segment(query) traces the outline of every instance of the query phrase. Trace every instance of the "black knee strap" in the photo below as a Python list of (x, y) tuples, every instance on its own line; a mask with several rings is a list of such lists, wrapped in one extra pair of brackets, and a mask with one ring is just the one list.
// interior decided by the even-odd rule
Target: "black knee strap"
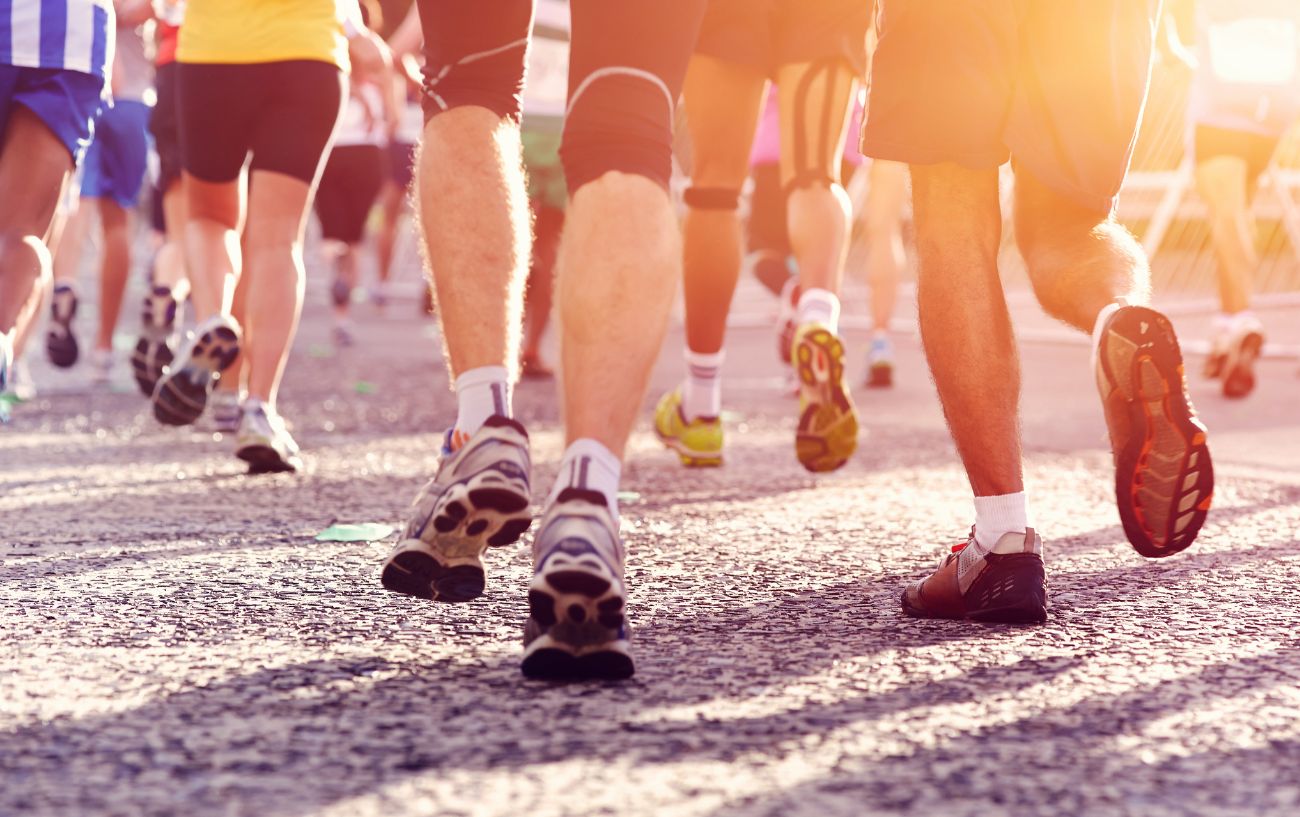
[(732, 211), (738, 209), (741, 190), (728, 188), (709, 188), (692, 186), (684, 191), (683, 198), (684, 203), (690, 208), (701, 210)]

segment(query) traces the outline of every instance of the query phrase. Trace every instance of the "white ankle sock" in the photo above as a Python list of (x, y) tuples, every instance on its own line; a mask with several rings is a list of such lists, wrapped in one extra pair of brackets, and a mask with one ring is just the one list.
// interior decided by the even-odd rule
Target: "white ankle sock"
[(721, 389), (720, 370), (725, 357), (725, 350), (710, 354), (694, 352), (687, 349), (684, 355), (687, 369), (687, 375), (683, 388), (682, 413), (688, 421), (700, 417), (717, 418), (721, 413)]
[(1099, 347), (1103, 328), (1111, 316), (1124, 305), (1118, 302), (1114, 302), (1102, 308), (1095, 321), (1091, 338), (1094, 357)]
[(813, 288), (803, 290), (798, 302), (796, 324), (801, 325), (814, 322), (824, 324), (833, 332), (838, 333), (838, 322), (841, 308), (839, 299), (836, 294), (824, 289)]
[(548, 506), (555, 501), (559, 494), (566, 488), (577, 488), (596, 491), (604, 496), (616, 524), (619, 520), (618, 495), (621, 476), (621, 462), (608, 448), (594, 439), (584, 438), (576, 440), (568, 446), (562, 459), (555, 484), (547, 501)]
[(478, 431), (490, 416), (497, 415), (512, 417), (511, 388), (507, 369), (502, 366), (490, 366), (472, 369), (462, 373), (455, 379), (455, 387), (458, 403), (458, 412), (455, 428), (455, 435), (461, 444)]
[(1022, 492), (996, 496), (974, 497), (976, 515), (975, 536), (977, 544), (985, 550), (991, 550), (1002, 536), (1008, 533), (1022, 533), (1028, 528), (1026, 494)]

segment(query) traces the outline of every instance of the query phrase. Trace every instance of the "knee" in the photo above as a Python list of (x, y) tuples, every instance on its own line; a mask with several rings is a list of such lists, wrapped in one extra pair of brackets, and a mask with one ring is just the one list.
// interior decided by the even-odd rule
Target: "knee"
[(52, 254), (43, 239), (29, 231), (18, 229), (0, 230), (0, 272), (15, 269), (34, 270), (38, 280), (49, 276), (52, 266)]
[(640, 176), (667, 191), (672, 173), (672, 127), (675, 99), (661, 78), (631, 69), (609, 69), (607, 73), (588, 76), (571, 94), (560, 154), (570, 192), (573, 196), (582, 188), (611, 174)]

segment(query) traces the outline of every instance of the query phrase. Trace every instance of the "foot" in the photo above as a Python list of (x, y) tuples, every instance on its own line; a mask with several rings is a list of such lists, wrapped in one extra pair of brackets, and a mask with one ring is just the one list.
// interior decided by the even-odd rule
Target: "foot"
[(877, 337), (872, 340), (868, 354), (868, 369), (865, 384), (867, 388), (888, 388), (893, 386), (894, 357), (893, 344), (887, 337)]
[(11, 337), (10, 333), (0, 333), (0, 424), (9, 420), (8, 411), (9, 403), (16, 400), (13, 381), (14, 369), (14, 358)]
[(91, 381), (94, 386), (103, 387), (110, 383), (114, 361), (112, 349), (101, 349), (97, 348), (92, 351), (90, 358), (91, 368)]
[(1255, 363), (1263, 348), (1264, 338), (1262, 323), (1254, 315), (1244, 314), (1237, 317), (1227, 339), (1222, 372), (1222, 389), (1225, 397), (1237, 399), (1246, 397), (1253, 391), (1256, 381), (1254, 370)]
[(233, 363), (239, 352), (240, 329), (233, 319), (223, 315), (218, 315), (206, 321), (194, 330), (178, 358), (166, 368), (152, 396), (155, 417), (165, 425), (190, 425), (201, 416), (220, 374)]
[(333, 281), (331, 287), (331, 298), (333, 303), (337, 306), (345, 306), (350, 303), (352, 296), (352, 286), (342, 279), (336, 277)]
[[(25, 402), (33, 400), (37, 395), (37, 389), (29, 368), (23, 360), (16, 359), (8, 361), (7, 375), (0, 375), (0, 380), (7, 378), (7, 383), (0, 385), (0, 396), (6, 397), (12, 402)], [(5, 363), (3, 359), (4, 350), (0, 347), (0, 369), (4, 369)]]
[(554, 378), (554, 371), (542, 361), (540, 355), (532, 354), (526, 354), (521, 357), (520, 366), (520, 375), (523, 379), (532, 380), (549, 380)]
[(798, 327), (792, 346), (792, 356), (800, 384), (800, 416), (795, 448), (799, 460), (808, 471), (821, 472), (836, 470), (845, 464), (856, 448), (859, 428), (857, 415), (845, 379), (843, 342), (824, 325), (813, 323)]
[(273, 408), (259, 402), (245, 408), (242, 412), (236, 439), (236, 456), (249, 464), (249, 474), (295, 472), (302, 467), (298, 446), (288, 431), (283, 420)]
[(336, 323), (331, 330), (331, 334), (332, 342), (335, 348), (340, 349), (349, 348), (355, 345), (355, 338), (352, 331), (350, 323), (341, 321)]
[(529, 592), (530, 616), (526, 624), (522, 670), (526, 677), (554, 680), (625, 679), (634, 673), (625, 614), (626, 594), (623, 577), (624, 548), (603, 494), (572, 487), (561, 492), (544, 516), (533, 546), (535, 571)]
[(61, 368), (70, 368), (77, 362), (79, 355), (79, 347), (73, 329), (73, 321), (77, 312), (78, 300), (75, 290), (66, 284), (60, 284), (55, 287), (51, 304), (51, 314), (46, 337), (46, 348), (49, 359), (54, 366)]
[(233, 390), (217, 389), (212, 394), (208, 403), (208, 410), (211, 420), (212, 431), (219, 433), (235, 433), (239, 431), (243, 415), (241, 395)]
[(494, 416), (454, 453), (445, 448), (437, 474), (416, 498), (402, 538), (383, 566), (381, 580), (387, 590), (420, 598), (449, 602), (465, 602), (481, 596), (486, 582), (482, 558), (487, 548), (515, 544), (531, 524), (530, 461), (528, 436), (522, 425), (506, 417)]
[(153, 286), (143, 301), (141, 319), (141, 332), (131, 359), (133, 373), (139, 389), (148, 397), (152, 396), (164, 370), (174, 359), (174, 339), (182, 306), (175, 298), (170, 288), (163, 286)]
[(941, 561), (938, 569), (928, 577), (907, 587), (901, 597), (903, 612), (914, 617), (976, 620), (986, 622), (1022, 623), (1043, 623), (1046, 619), (1046, 592), (1041, 540), (1033, 529), (1003, 535), (991, 549), (985, 550), (977, 544), (973, 528), (967, 541), (954, 547)]
[(1117, 502), (1125, 533), (1137, 551), (1147, 557), (1164, 557), (1191, 546), (1210, 509), (1214, 480), (1205, 427), (1197, 417), (1187, 392), (1182, 356), (1170, 322), (1163, 314), (1146, 307), (1124, 306), (1113, 313), (1102, 330), (1094, 364), (1109, 430), (1116, 469)]
[(723, 428), (720, 418), (695, 418), (687, 421), (681, 409), (682, 402), (681, 389), (677, 388), (664, 395), (656, 407), (654, 422), (655, 432), (664, 445), (677, 453), (683, 464), (689, 467), (709, 467), (720, 466), (723, 461)]

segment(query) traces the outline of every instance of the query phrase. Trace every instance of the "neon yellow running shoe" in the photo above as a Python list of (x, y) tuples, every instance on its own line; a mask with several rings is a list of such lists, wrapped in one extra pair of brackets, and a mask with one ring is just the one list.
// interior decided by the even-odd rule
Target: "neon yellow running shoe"
[(656, 407), (654, 426), (656, 433), (665, 446), (678, 453), (682, 463), (688, 467), (714, 467), (722, 465), (723, 430), (720, 418), (697, 418), (687, 422), (681, 410), (681, 389), (677, 388), (663, 396)]
[(796, 455), (805, 468), (813, 472), (833, 471), (843, 466), (856, 449), (859, 427), (856, 411), (845, 380), (844, 349), (842, 341), (827, 327), (819, 323), (800, 325), (794, 336), (792, 355), (800, 386), (800, 415), (796, 440)]

